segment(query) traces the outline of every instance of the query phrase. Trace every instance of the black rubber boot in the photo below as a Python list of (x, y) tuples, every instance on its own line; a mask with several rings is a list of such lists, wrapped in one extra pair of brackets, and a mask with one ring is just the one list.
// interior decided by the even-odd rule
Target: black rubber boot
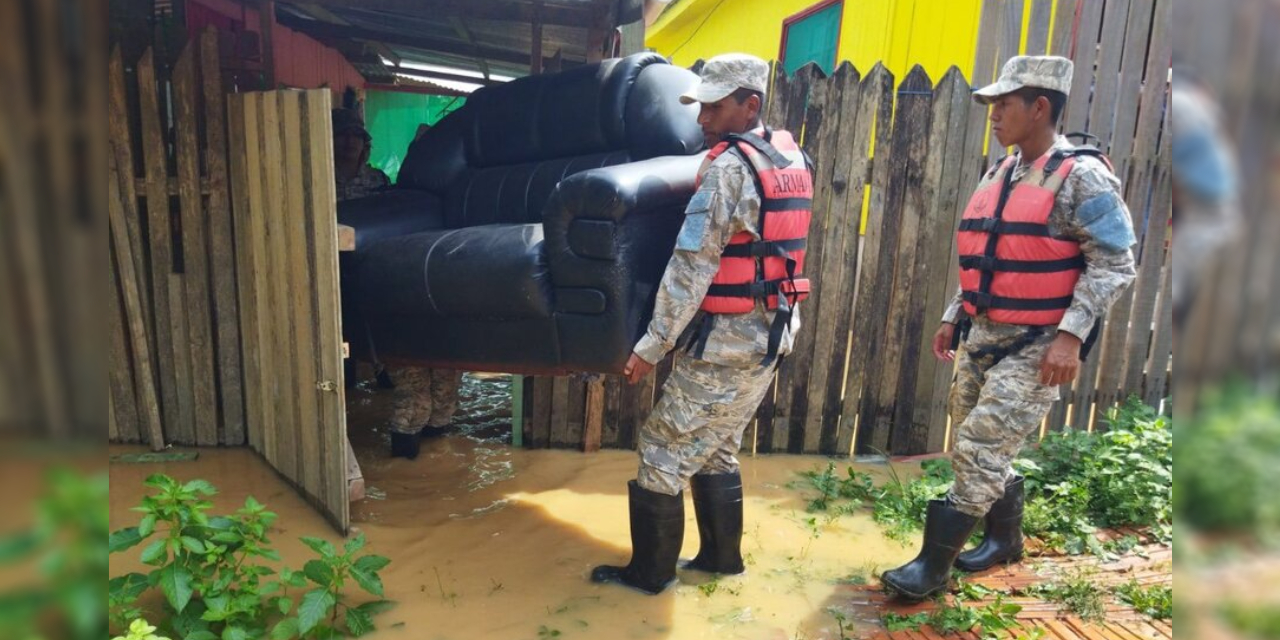
[(405, 434), (393, 431), (391, 434), (391, 455), (393, 458), (398, 457), (413, 460), (418, 457), (420, 449), (420, 440), (418, 434)]
[(922, 549), (916, 558), (904, 566), (885, 572), (881, 577), (882, 584), (905, 599), (914, 601), (923, 600), (947, 588), (953, 563), (977, 524), (978, 518), (959, 511), (947, 500), (936, 500), (929, 502)]
[(1024, 477), (1018, 476), (1006, 486), (1005, 493), (991, 508), (985, 518), (985, 533), (981, 544), (975, 549), (961, 553), (955, 563), (955, 567), (967, 572), (983, 571), (999, 564), (1013, 563), (1022, 559), (1023, 549), (1022, 523), (1025, 503)]
[(692, 477), (691, 486), (700, 539), (700, 550), (695, 558), (685, 564), (682, 568), (720, 574), (741, 574), (744, 570), (741, 552), (741, 541), (743, 530), (743, 494), (740, 472), (731, 474), (697, 475)]
[(628, 566), (598, 566), (592, 571), (591, 580), (598, 583), (617, 583), (651, 595), (656, 595), (675, 582), (677, 562), (684, 535), (684, 506), (683, 495), (671, 496), (642, 489), (633, 479), (629, 484), (630, 525), (633, 554)]

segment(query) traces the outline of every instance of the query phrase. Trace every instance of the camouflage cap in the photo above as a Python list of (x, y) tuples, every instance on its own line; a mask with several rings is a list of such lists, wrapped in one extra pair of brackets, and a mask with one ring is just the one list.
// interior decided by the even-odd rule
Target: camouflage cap
[(701, 80), (694, 88), (679, 97), (683, 104), (701, 103), (714, 103), (728, 96), (738, 89), (742, 88), (765, 93), (769, 72), (769, 64), (760, 58), (746, 54), (735, 53), (716, 56), (706, 62), (701, 72)]
[(1015, 56), (1006, 62), (997, 82), (973, 91), (973, 99), (982, 104), (991, 104), (997, 98), (1026, 87), (1042, 88), (1069, 94), (1073, 75), (1073, 62), (1067, 58), (1056, 56)]

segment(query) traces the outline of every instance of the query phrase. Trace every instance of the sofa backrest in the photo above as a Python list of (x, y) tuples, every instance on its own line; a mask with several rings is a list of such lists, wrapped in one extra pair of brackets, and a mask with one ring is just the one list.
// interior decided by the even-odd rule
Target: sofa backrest
[(539, 223), (543, 206), (560, 179), (584, 170), (665, 155), (687, 155), (700, 151), (703, 144), (696, 118), (697, 106), (679, 104), (678, 96), (696, 83), (697, 77), (687, 70), (668, 64), (660, 55), (644, 53), (547, 75), (531, 76), (475, 91), (463, 107), (450, 114), (411, 146), (400, 172), (398, 186), (431, 191), (444, 198), (446, 227), (459, 227), (496, 223)]

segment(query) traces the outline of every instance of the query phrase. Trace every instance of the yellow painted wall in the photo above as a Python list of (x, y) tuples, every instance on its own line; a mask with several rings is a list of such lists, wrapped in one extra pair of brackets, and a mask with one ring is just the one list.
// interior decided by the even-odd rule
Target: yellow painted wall
[[(981, 15), (981, 0), (845, 0), (837, 61), (850, 60), (863, 74), (882, 61), (896, 78), (903, 78), (914, 64), (921, 64), (935, 81), (952, 65), (958, 66), (967, 77), (971, 74)], [(688, 66), (697, 60), (728, 52), (746, 52), (769, 60), (778, 59), (784, 19), (815, 5), (815, 0), (680, 0), (648, 30), (647, 45), (681, 65)]]

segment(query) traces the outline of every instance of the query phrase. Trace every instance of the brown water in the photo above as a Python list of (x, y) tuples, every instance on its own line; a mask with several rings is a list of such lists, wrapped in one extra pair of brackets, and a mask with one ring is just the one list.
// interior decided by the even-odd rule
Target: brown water
[[(352, 505), (353, 527), (368, 536), (368, 550), (393, 560), (383, 573), (387, 596), (399, 606), (378, 618), (379, 631), (372, 638), (535, 640), (547, 637), (597, 639), (839, 639), (836, 613), (846, 618), (847, 637), (864, 637), (874, 630), (876, 611), (865, 605), (866, 591), (839, 583), (854, 573), (869, 576), (909, 559), (915, 551), (885, 538), (866, 514), (837, 517), (805, 513), (807, 492), (788, 486), (800, 471), (824, 467), (827, 461), (817, 457), (773, 456), (744, 459), (746, 574), (708, 584), (708, 575), (689, 571), (678, 586), (654, 598), (619, 587), (595, 585), (586, 580), (593, 565), (626, 562), (630, 552), (626, 484), (636, 473), (636, 454), (618, 450), (585, 455), (577, 452), (514, 450), (503, 442), (509, 435), (480, 420), (464, 434), (423, 441), (423, 454), (415, 461), (387, 459), (380, 432), (352, 430), (371, 498)], [(203, 450), (198, 461), (166, 464), (118, 464), (111, 466), (111, 524), (113, 529), (133, 524), (144, 477), (160, 471), (182, 479), (202, 477), (219, 487), (216, 512), (233, 510), (250, 494), (281, 515), (273, 539), (288, 566), (298, 569), (311, 554), (296, 538), (311, 534), (336, 539), (331, 528), (253, 453), (247, 450)], [(376, 399), (362, 404), (361, 391), (354, 391), (353, 424), (384, 410)], [(686, 558), (697, 551), (697, 531), (690, 503), (684, 548)], [(112, 575), (141, 568), (129, 556), (112, 557)], [(883, 467), (862, 467), (882, 480)]]

